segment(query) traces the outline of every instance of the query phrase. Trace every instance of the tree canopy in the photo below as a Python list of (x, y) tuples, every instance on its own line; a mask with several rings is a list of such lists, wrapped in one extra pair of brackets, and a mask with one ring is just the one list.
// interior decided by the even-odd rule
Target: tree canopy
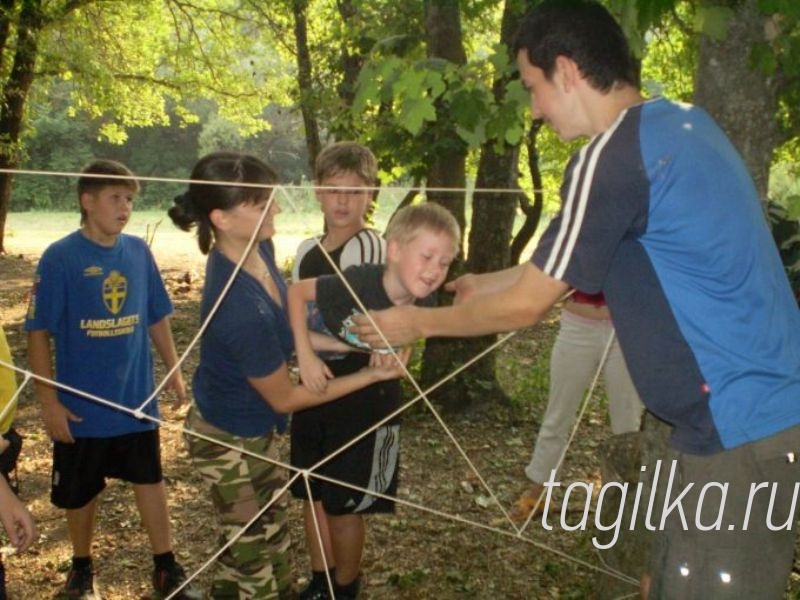
[[(529, 123), (526, 94), (517, 80), (510, 44), (521, 16), (537, 0), (430, 0), (400, 3), (383, 0), (279, 0), (269, 3), (247, 0), (144, 0), (134, 3), (104, 0), (3, 0), (0, 13), (0, 168), (75, 169), (97, 152), (125, 159), (142, 175), (184, 174), (199, 154), (220, 147), (238, 147), (264, 155), (292, 181), (310, 176), (309, 166), (322, 145), (333, 139), (353, 138), (368, 144), (378, 156), (384, 181), (424, 185), (503, 187), (520, 190), (511, 203), (531, 216), (531, 233), (542, 207), (555, 208), (560, 171), (573, 148)], [(792, 0), (605, 0), (620, 19), (641, 59), (645, 92), (699, 103), (713, 112), (739, 146), (765, 191), (771, 167), (769, 194), (793, 219), (800, 215), (800, 188), (797, 183), (800, 112), (800, 5)], [(7, 210), (56, 207), (64, 185), (21, 179), (12, 197), (11, 176), (0, 172), (0, 237)], [(495, 268), (519, 257), (519, 248), (511, 251), (511, 230), (485, 244), (470, 240), (476, 254), (464, 257), (473, 268)], [(463, 223), (466, 196), (450, 207)], [(477, 218), (509, 218), (481, 214)], [(736, 85), (747, 76), (748, 86)]]

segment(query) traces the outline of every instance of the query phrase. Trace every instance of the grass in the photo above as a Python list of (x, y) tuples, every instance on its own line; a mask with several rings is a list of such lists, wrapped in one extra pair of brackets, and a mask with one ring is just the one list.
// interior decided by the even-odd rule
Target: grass
[[(6, 249), (9, 253), (39, 256), (49, 244), (79, 228), (79, 215), (77, 211), (61, 212), (32, 212), (9, 212), (7, 219), (5, 237)], [(152, 241), (151, 247), (158, 263), (164, 258), (176, 259), (185, 264), (187, 269), (201, 270), (206, 260), (198, 250), (193, 233), (183, 232), (173, 225), (165, 210), (135, 210), (125, 232)], [(323, 221), (318, 205), (307, 190), (288, 190), (292, 197), (278, 198), (282, 209), (276, 220), (277, 233), (274, 239), (279, 263), (285, 266), (291, 262), (301, 241), (319, 233), (322, 229)], [(396, 206), (401, 199), (401, 194), (394, 190), (382, 191), (374, 218), (374, 227), (383, 232)], [(519, 215), (515, 229), (522, 225), (523, 217)], [(529, 244), (529, 248), (522, 256), (527, 257), (533, 247)], [(469, 224), (471, 212), (468, 208), (466, 217)]]
[[(9, 212), (6, 228), (6, 246), (9, 253), (40, 255), (49, 244), (73, 231), (79, 227), (79, 215), (74, 212)], [(173, 225), (165, 211), (143, 210), (134, 212), (131, 220), (126, 228), (126, 233), (154, 240), (151, 246), (157, 261), (166, 256), (186, 263), (187, 268), (200, 268), (205, 260), (198, 250), (193, 233), (183, 232)], [(322, 214), (318, 211), (296, 212), (289, 208), (285, 208), (277, 218), (277, 233), (275, 241), (279, 261), (283, 263), (291, 259), (301, 241), (322, 230)], [(389, 216), (379, 214), (376, 226), (382, 228)]]
[[(51, 243), (80, 227), (78, 210), (63, 212), (12, 212), (8, 214), (5, 233), (7, 250), (12, 253), (39, 255)], [(173, 225), (165, 210), (135, 209), (125, 232), (153, 241), (152, 248), (157, 260), (163, 256), (181, 259), (194, 269), (205, 262), (197, 247), (193, 233), (183, 232)], [(278, 198), (282, 211), (276, 220), (277, 230), (275, 241), (279, 261), (285, 262), (293, 258), (300, 241), (319, 233), (322, 229), (323, 222), (319, 206), (308, 190), (287, 190), (288, 195)], [(401, 196), (392, 189), (382, 193), (376, 213), (374, 226), (380, 230), (384, 229)]]

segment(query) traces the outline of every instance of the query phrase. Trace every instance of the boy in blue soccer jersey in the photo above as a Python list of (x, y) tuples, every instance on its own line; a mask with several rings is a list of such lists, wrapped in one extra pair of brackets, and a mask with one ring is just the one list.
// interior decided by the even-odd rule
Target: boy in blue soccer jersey
[[(178, 362), (168, 317), (173, 309), (150, 250), (142, 239), (121, 233), (129, 220), (138, 183), (126, 166), (111, 160), (97, 160), (85, 167), (77, 184), (81, 215), (81, 228), (47, 247), (39, 263), (26, 322), (30, 368), (35, 374), (133, 410), (154, 391), (153, 364), (150, 348), (151, 341), (169, 370)], [(47, 433), (54, 439), (51, 502), (65, 511), (73, 551), (72, 564), (62, 596), (68, 598), (95, 599), (100, 597), (95, 588), (91, 553), (97, 502), (108, 476), (132, 483), (137, 505), (151, 545), (155, 564), (152, 580), (158, 598), (165, 597), (185, 581), (185, 574), (172, 553), (170, 526), (160, 459), (159, 431), (156, 424), (37, 380), (35, 387)], [(167, 382), (180, 403), (185, 399), (185, 386), (179, 370)], [(157, 403), (153, 401), (143, 410), (148, 416), (158, 417)], [(198, 598), (198, 594), (185, 588), (176, 598)], [(55, 375), (52, 366), (51, 337), (54, 343)]]
[[(782, 598), (792, 566), (798, 505), (795, 493), (800, 468), (800, 316), (754, 186), (742, 160), (723, 132), (702, 109), (658, 98), (646, 101), (639, 91), (638, 67), (620, 27), (601, 4), (587, 0), (548, 0), (534, 7), (521, 25), (516, 44), (521, 81), (530, 94), (532, 115), (545, 120), (565, 141), (588, 136), (590, 141), (569, 161), (564, 178), (561, 210), (542, 237), (530, 261), (504, 271), (460, 277), (451, 286), (457, 293), (455, 306), (435, 309), (404, 307), (374, 313), (373, 318), (391, 344), (407, 343), (418, 337), (478, 335), (521, 328), (537, 322), (570, 288), (604, 293), (631, 376), (646, 408), (673, 426), (672, 445), (678, 479), (669, 500), (682, 502), (659, 522), (644, 591), (656, 598)], [(361, 318), (354, 331), (372, 345), (381, 346), (380, 336)]]

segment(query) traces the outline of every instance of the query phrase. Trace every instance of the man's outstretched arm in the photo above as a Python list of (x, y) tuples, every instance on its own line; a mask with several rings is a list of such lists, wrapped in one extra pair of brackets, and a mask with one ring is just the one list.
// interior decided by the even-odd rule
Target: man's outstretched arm
[[(370, 313), (377, 326), (391, 345), (405, 345), (420, 338), (435, 337), (470, 337), (515, 330), (532, 325), (540, 320), (546, 313), (569, 289), (568, 285), (545, 274), (532, 263), (527, 263), (521, 267), (519, 276), (514, 283), (494, 293), (477, 295), (465, 302), (452, 306), (436, 308), (420, 308), (412, 306), (403, 306)], [(356, 326), (351, 329), (363, 340), (376, 348), (384, 345), (379, 334), (366, 317), (356, 317)]]

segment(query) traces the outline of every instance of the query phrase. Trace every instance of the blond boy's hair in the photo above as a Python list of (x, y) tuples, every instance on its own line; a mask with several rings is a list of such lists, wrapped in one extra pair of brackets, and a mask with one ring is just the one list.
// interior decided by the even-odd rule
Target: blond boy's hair
[(454, 247), (458, 249), (461, 238), (461, 229), (454, 216), (442, 206), (434, 202), (406, 206), (395, 213), (387, 227), (385, 235), (387, 241), (396, 241), (400, 243), (406, 243), (412, 240), (418, 233), (420, 229), (425, 229), (435, 233), (444, 233), (452, 238)]
[(364, 145), (350, 141), (342, 141), (329, 145), (320, 152), (315, 162), (315, 182), (321, 183), (328, 178), (343, 173), (354, 173), (368, 185), (372, 186), (377, 184), (377, 160), (371, 151)]

